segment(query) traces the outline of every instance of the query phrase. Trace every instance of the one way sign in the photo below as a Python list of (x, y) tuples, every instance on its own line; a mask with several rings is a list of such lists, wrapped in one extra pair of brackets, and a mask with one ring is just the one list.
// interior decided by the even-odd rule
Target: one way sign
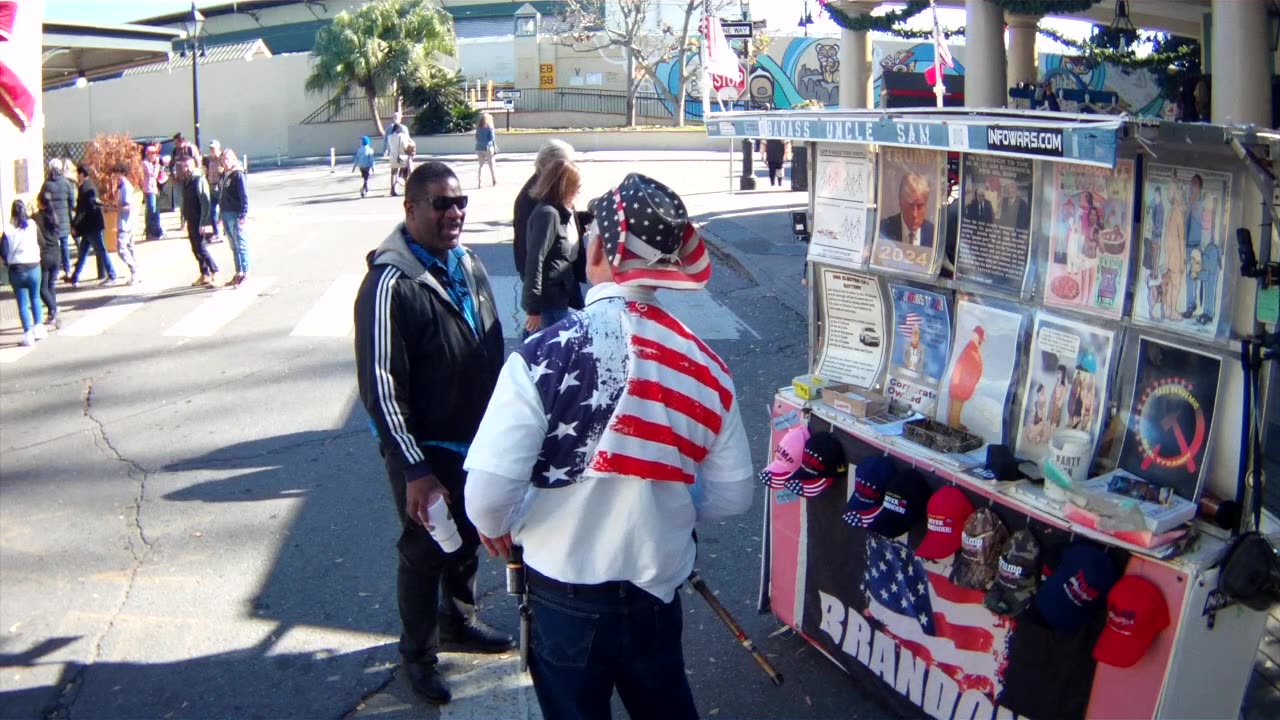
[(750, 22), (721, 22), (724, 36), (728, 39), (733, 39), (750, 38), (753, 34), (753, 24)]

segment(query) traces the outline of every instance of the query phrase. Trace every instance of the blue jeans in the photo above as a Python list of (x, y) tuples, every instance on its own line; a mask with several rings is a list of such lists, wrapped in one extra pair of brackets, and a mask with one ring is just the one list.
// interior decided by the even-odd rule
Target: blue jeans
[(210, 196), (210, 219), (214, 232), (215, 238), (220, 236), (220, 193), (215, 191), (211, 191)]
[(530, 569), (529, 580), (531, 614), (529, 666), (543, 716), (560, 720), (607, 720), (610, 716), (610, 698), (615, 687), (632, 720), (679, 720), (698, 717), (685, 671), (682, 644), (682, 613), (679, 595), (668, 604), (630, 583), (606, 583), (598, 586), (568, 585), (547, 580)]
[(160, 216), (157, 207), (157, 194), (149, 193), (144, 194), (145, 206), (145, 233), (147, 239), (157, 239), (163, 237), (163, 233)]
[(244, 275), (248, 273), (249, 265), (249, 257), (246, 239), (243, 232), (243, 218), (241, 213), (224, 210), (221, 215), (223, 226), (231, 245), (236, 274)]
[(114, 281), (117, 276), (109, 255), (106, 251), (103, 232), (99, 231), (92, 233), (82, 234), (79, 240), (77, 261), (72, 276), (72, 281), (77, 282), (90, 251), (96, 254), (96, 258), (99, 264), (100, 270), (99, 277), (105, 271), (106, 277)]
[(63, 274), (69, 276), (71, 269), (70, 236), (64, 235), (59, 237), (60, 248), (61, 252), (61, 267)]
[(24, 332), (32, 329), (43, 321), (43, 310), (40, 297), (41, 271), (39, 264), (34, 264), (20, 269), (11, 266), (9, 272), (9, 279), (14, 290)]

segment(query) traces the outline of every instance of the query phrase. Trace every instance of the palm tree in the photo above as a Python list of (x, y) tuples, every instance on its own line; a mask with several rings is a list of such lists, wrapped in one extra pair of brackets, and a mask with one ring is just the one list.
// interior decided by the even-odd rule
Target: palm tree
[(312, 52), (315, 62), (305, 84), (306, 91), (314, 93), (334, 92), (336, 104), (357, 90), (364, 94), (379, 136), (385, 132), (375, 99), (379, 96), (394, 92), (428, 73), (435, 54), (454, 55), (455, 39), (451, 15), (426, 0), (375, 0), (351, 12), (343, 11), (318, 32)]

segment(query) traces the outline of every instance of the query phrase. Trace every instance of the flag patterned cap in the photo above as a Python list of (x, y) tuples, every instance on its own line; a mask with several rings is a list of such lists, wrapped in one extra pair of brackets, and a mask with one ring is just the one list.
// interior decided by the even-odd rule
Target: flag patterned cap
[(806, 497), (814, 497), (822, 493), (837, 475), (847, 472), (847, 463), (843, 447), (834, 433), (830, 432), (813, 433), (806, 443), (800, 465), (787, 481), (785, 487), (798, 495)]
[(842, 519), (848, 524), (855, 527), (868, 527), (874, 518), (881, 512), (885, 497), (885, 490), (894, 473), (893, 463), (885, 457), (877, 455), (866, 459), (858, 464), (854, 475), (852, 492)]
[(925, 559), (940, 560), (952, 556), (961, 546), (961, 531), (967, 519), (974, 511), (972, 504), (961, 490), (950, 484), (939, 489), (930, 497), (927, 507), (927, 534), (916, 551), (917, 555)]
[(1093, 656), (1099, 662), (1118, 667), (1130, 667), (1137, 663), (1147, 651), (1157, 635), (1171, 623), (1166, 602), (1158, 586), (1143, 577), (1128, 574), (1119, 580), (1107, 595), (1108, 621), (1095, 646)]
[(688, 217), (686, 208), (678, 194), (658, 181), (637, 173), (629, 173), (620, 185), (587, 203), (595, 219), (587, 235), (597, 234), (601, 237), (606, 254), (613, 266), (615, 280), (618, 284), (684, 290), (697, 290), (705, 286), (711, 275), (710, 258), (702, 237)]
[(1040, 546), (1031, 531), (1023, 529), (1013, 534), (998, 562), (997, 573), (983, 603), (991, 611), (1004, 615), (1015, 616), (1025, 609), (1035, 591), (1039, 579)]
[(952, 570), (952, 581), (958, 586), (986, 591), (996, 577), (1000, 556), (1009, 537), (1005, 526), (990, 509), (984, 508), (973, 513), (965, 523), (961, 538), (960, 554)]
[(758, 474), (758, 479), (764, 484), (773, 489), (782, 489), (786, 481), (795, 471), (800, 466), (804, 451), (804, 446), (810, 436), (809, 430), (806, 425), (801, 424), (788, 430), (779, 441), (773, 452), (773, 458), (769, 465)]

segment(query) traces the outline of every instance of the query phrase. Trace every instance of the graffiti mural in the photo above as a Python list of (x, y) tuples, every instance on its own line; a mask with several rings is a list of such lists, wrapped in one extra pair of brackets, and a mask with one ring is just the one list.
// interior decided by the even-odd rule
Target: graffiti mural
[(1056, 90), (1069, 89), (1098, 90), (1112, 91), (1118, 94), (1120, 109), (1131, 115), (1169, 119), (1177, 119), (1177, 104), (1162, 97), (1154, 74), (1146, 70), (1130, 70), (1107, 64), (1092, 66), (1081, 58), (1054, 54), (1043, 54), (1039, 60), (1039, 70), (1042, 79), (1048, 79)]

